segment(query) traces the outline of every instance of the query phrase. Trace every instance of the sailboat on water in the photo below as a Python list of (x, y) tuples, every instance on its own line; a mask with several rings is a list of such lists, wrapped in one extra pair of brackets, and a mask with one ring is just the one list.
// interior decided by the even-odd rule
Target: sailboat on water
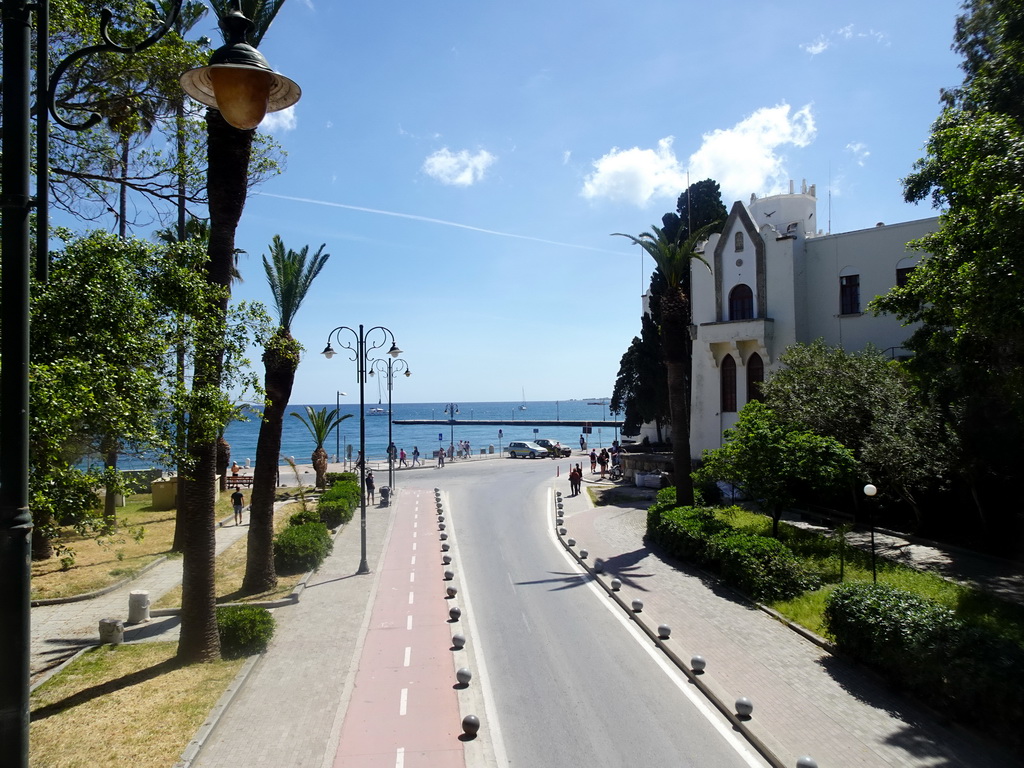
[(525, 388), (523, 388), (522, 393), (522, 401), (519, 407), (519, 411), (523, 411), (527, 410), (527, 408), (525, 400)]

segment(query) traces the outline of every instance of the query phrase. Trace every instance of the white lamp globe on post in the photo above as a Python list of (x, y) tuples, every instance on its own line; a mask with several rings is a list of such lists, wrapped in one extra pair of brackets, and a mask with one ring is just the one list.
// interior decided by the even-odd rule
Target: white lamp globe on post
[[(871, 548), (872, 567), (873, 583), (877, 583), (876, 557), (875, 552), (875, 545), (874, 516), (873, 511), (869, 511), (870, 542)], [(875, 485), (869, 483), (864, 486), (863, 491), (868, 498), (872, 498), (876, 496), (878, 490)]]

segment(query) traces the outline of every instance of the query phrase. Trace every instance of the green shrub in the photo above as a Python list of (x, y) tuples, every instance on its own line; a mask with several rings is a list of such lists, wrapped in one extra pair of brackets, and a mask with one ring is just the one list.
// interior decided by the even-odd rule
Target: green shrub
[(313, 522), (313, 523), (322, 522), (320, 514), (316, 509), (304, 509), (303, 510), (291, 515), (288, 520), (288, 526), (295, 526)]
[(880, 584), (851, 583), (838, 586), (827, 599), (824, 617), (827, 629), (840, 649), (882, 673), (888, 680), (909, 690), (928, 704), (961, 720), (984, 728), (1004, 739), (1009, 734), (1021, 745), (1019, 723), (1024, 721), (1024, 649), (1020, 644), (981, 627), (961, 622), (950, 609), (906, 591)]
[(729, 531), (723, 531), (711, 537), (708, 543), (708, 554), (725, 581), (756, 600), (766, 602), (793, 598), (811, 586), (811, 581), (790, 549), (776, 539)]
[(216, 615), (222, 658), (231, 659), (251, 655), (265, 651), (275, 632), (275, 619), (268, 609), (255, 606), (226, 606), (217, 608)]
[(274, 539), (274, 558), (276, 571), (280, 574), (290, 574), (301, 573), (316, 569), (331, 552), (333, 548), (333, 542), (326, 526), (318, 521), (301, 525), (285, 527)]
[(318, 505), (318, 509), (319, 521), (326, 525), (329, 529), (335, 529), (351, 520), (353, 516), (355, 506), (348, 501), (324, 501), (322, 498)]

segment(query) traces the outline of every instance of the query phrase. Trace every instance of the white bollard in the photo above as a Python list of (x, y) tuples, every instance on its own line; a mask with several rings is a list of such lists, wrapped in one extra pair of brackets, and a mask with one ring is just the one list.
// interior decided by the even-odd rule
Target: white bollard
[(99, 635), (101, 643), (116, 645), (123, 643), (124, 639), (124, 627), (123, 622), (119, 619), (106, 618), (99, 621)]
[(134, 590), (129, 593), (128, 624), (138, 624), (150, 621), (150, 605), (149, 592), (144, 590)]

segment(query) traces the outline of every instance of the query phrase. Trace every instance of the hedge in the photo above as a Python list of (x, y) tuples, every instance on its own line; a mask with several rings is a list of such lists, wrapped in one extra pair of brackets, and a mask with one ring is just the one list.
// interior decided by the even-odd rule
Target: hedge
[(360, 504), (360, 492), (358, 480), (354, 473), (335, 473), (335, 482), (321, 495), (318, 505), (320, 520), (329, 528), (336, 528), (352, 519), (355, 508)]
[(709, 508), (673, 507), (659, 494), (658, 501), (649, 509), (647, 533), (650, 539), (665, 548), (670, 555), (702, 566), (719, 574), (725, 582), (757, 600), (767, 601), (790, 598), (815, 585), (788, 547), (774, 539), (737, 532), (726, 522), (716, 517)]
[(274, 554), (275, 570), (280, 574), (301, 573), (316, 569), (333, 550), (333, 541), (326, 526), (319, 522), (312, 522), (299, 525), (286, 527), (274, 538)]
[(224, 606), (216, 609), (216, 617), (220, 641), (222, 658), (229, 659), (252, 655), (265, 651), (275, 632), (275, 620), (268, 609), (257, 606)]
[(952, 610), (907, 591), (886, 585), (857, 583), (839, 585), (828, 597), (824, 617), (828, 630), (841, 650), (880, 672), (892, 683), (911, 692), (923, 701), (961, 721), (973, 724), (1020, 748), (1024, 743), (1019, 726), (1024, 720), (1024, 649), (1016, 642), (998, 635), (983, 627), (968, 624), (957, 618)]

